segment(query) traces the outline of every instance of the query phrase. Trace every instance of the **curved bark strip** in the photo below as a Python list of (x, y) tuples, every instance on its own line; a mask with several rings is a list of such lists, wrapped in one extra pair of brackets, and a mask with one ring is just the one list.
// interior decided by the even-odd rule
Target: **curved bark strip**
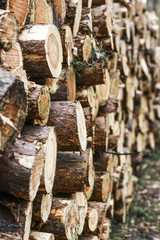
[(49, 218), (47, 222), (43, 224), (40, 230), (46, 232), (52, 233), (56, 236), (55, 237), (61, 238), (59, 237), (64, 237), (69, 240), (71, 239), (76, 240), (77, 238), (77, 227), (79, 219), (78, 218), (78, 211), (74, 200), (70, 200), (59, 198), (53, 198), (52, 206), (51, 211)]
[(41, 192), (38, 192), (36, 198), (34, 200), (33, 204), (33, 208), (32, 225), (35, 222), (46, 222), (49, 216), (51, 210), (52, 202), (52, 194), (49, 193), (45, 194)]
[(0, 10), (0, 30), (1, 28), (0, 35), (0, 49), (3, 49), (7, 51), (11, 49), (14, 44), (16, 43), (18, 36), (19, 29), (18, 25), (17, 20), (11, 11)]
[(51, 102), (51, 109), (49, 118), (48, 123), (49, 126), (55, 126), (55, 128), (57, 135), (57, 140), (58, 150), (61, 151), (77, 151), (81, 150), (85, 151), (86, 147), (87, 139), (86, 126), (84, 114), (81, 104), (78, 101), (77, 103), (66, 101), (62, 101), (64, 102)]
[(31, 231), (29, 238), (29, 240), (55, 240), (54, 235), (55, 234), (42, 232)]
[(28, 98), (28, 106), (27, 119), (40, 120), (41, 120), (45, 123), (47, 123), (49, 115), (50, 109), (50, 96), (48, 86), (45, 86), (37, 85), (33, 82), (28, 82), (29, 89)]
[(67, 25), (63, 25), (60, 31), (62, 43), (63, 51), (63, 63), (67, 64), (68, 66), (72, 63), (73, 59), (72, 50), (74, 46), (72, 33), (71, 28)]
[(81, 58), (83, 61), (88, 62), (92, 51), (91, 37), (90, 39), (89, 35), (79, 35), (74, 38), (74, 50), (76, 47), (76, 50), (78, 58)]
[(74, 70), (73, 65), (69, 65), (71, 66), (65, 67), (63, 68), (60, 77), (58, 79), (58, 87), (57, 91), (53, 94), (51, 96), (51, 100), (54, 101), (75, 101), (76, 93), (76, 79)]
[(61, 72), (63, 58), (62, 53), (62, 47), (60, 35), (58, 30), (55, 25), (43, 25), (37, 24), (39, 25), (32, 25), (26, 26), (22, 32), (19, 37), (19, 39), (22, 49), (24, 61), (24, 69), (26, 69), (27, 74), (33, 79), (59, 77)]
[(67, 9), (66, 10), (66, 24), (67, 24), (71, 27), (73, 34), (73, 36), (76, 36), (79, 29), (80, 19), (81, 21), (82, 5), (82, 0), (66, 0)]
[(19, 78), (8, 72), (0, 68), (0, 137), (0, 151), (3, 151), (8, 147), (12, 146), (16, 138), (22, 129), (23, 126), (26, 118), (27, 108), (27, 97), (26, 92), (24, 88), (24, 84)]
[(0, 237), (2, 233), (3, 239), (11, 240), (14, 239), (20, 240), (21, 239), (28, 240), (30, 232), (31, 223), (32, 211), (32, 202), (28, 202), (21, 199), (21, 200), (9, 195), (1, 194), (0, 197), (0, 217), (1, 215), (0, 222)]
[(41, 179), (40, 187), (39, 188), (43, 193), (45, 192), (50, 193), (52, 190), (54, 181), (56, 165), (57, 157), (57, 144), (56, 135), (55, 131), (53, 127), (43, 126), (33, 126), (35, 127), (26, 126), (23, 130), (22, 134), (24, 138), (28, 141), (33, 142), (39, 142), (42, 147), (42, 149), (44, 157), (44, 165), (42, 174)]
[(30, 0), (8, 0), (8, 9), (12, 12), (13, 12), (19, 24), (19, 27), (22, 28), (24, 26), (26, 19), (28, 11), (29, 4)]
[(63, 193), (70, 193), (83, 191), (85, 187), (85, 185), (93, 185), (92, 182), (92, 174), (91, 170), (93, 166), (92, 165), (92, 152), (90, 148), (80, 154), (79, 152), (58, 152), (57, 159), (57, 166), (56, 171), (55, 180), (53, 188), (53, 194), (58, 192)]

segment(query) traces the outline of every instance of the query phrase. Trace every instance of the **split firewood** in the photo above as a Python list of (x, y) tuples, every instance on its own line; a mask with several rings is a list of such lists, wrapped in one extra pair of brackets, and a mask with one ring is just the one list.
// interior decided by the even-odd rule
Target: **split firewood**
[(18, 37), (19, 29), (16, 17), (14, 16), (12, 12), (5, 10), (0, 10), (0, 49), (3, 49), (7, 51), (11, 49), (12, 47), (16, 42)]
[(0, 235), (1, 237), (1, 233), (4, 238), (1, 239), (10, 239), (8, 240), (15, 239), (22, 239), (27, 240), (29, 237), (31, 224), (32, 210), (32, 202), (28, 202), (21, 199), (17, 199), (13, 196), (7, 195), (1, 193), (0, 196)]
[(57, 166), (54, 185), (53, 188), (53, 193), (58, 193), (56, 192), (64, 193), (68, 193), (79, 192), (84, 190), (85, 186), (89, 186), (94, 184), (93, 173), (92, 174), (93, 165), (92, 154), (92, 150), (90, 149), (85, 150), (81, 155), (79, 152), (58, 152), (57, 159)]
[(45, 222), (47, 221), (51, 210), (52, 202), (52, 194), (48, 193), (45, 194), (41, 192), (38, 192), (36, 197), (33, 202), (33, 210), (32, 221), (32, 225), (36, 222)]
[(17, 77), (1, 68), (0, 69), (0, 86), (1, 84), (0, 91), (0, 136), (1, 134), (0, 143), (0, 151), (4, 151), (8, 147), (12, 146), (16, 138), (22, 129), (23, 126), (26, 118), (27, 108), (27, 97), (23, 81), (22, 81)]
[(63, 55), (62, 57), (62, 47), (60, 35), (58, 30), (55, 25), (43, 25), (37, 24), (39, 25), (30, 25), (25, 27), (21, 33), (19, 37), (20, 44), (22, 48), (24, 64), (24, 70), (25, 68), (27, 73), (31, 78), (33, 80), (37, 79), (36, 80), (38, 84), (38, 79), (46, 78), (59, 77), (61, 72)]
[(75, 0), (77, 1), (71, 0), (66, 0), (66, 19), (65, 23), (69, 25), (72, 30), (73, 34), (73, 36), (76, 36), (79, 29), (80, 19), (81, 21), (82, 5), (82, 0)]
[(50, 233), (41, 232), (31, 231), (29, 238), (29, 240), (54, 240), (55, 238), (54, 239), (54, 234)]
[(77, 228), (79, 219), (78, 218), (78, 211), (74, 200), (70, 200), (58, 198), (53, 198), (52, 206), (50, 215), (47, 222), (43, 224), (42, 225), (40, 230), (44, 232), (53, 233), (57, 239), (61, 239), (64, 237), (69, 240), (70, 239), (76, 240), (77, 238)]
[(75, 101), (76, 93), (76, 79), (74, 70), (73, 65), (71, 65), (67, 67), (63, 67), (60, 77), (58, 79), (58, 87), (57, 91), (53, 94), (51, 94), (51, 100), (54, 101)]
[(28, 106), (27, 119), (32, 119), (36, 124), (36, 120), (40, 120), (43, 124), (47, 123), (49, 115), (50, 109), (50, 96), (48, 86), (45, 86), (37, 85), (33, 82), (28, 82), (28, 91), (29, 89), (28, 98)]
[(77, 151), (81, 150), (85, 151), (86, 147), (87, 138), (86, 127), (85, 119), (83, 109), (80, 103), (78, 101), (77, 103), (64, 101), (65, 102), (51, 102), (51, 108), (48, 123), (49, 126), (55, 126), (55, 128), (57, 135), (57, 140), (58, 150), (61, 151)]

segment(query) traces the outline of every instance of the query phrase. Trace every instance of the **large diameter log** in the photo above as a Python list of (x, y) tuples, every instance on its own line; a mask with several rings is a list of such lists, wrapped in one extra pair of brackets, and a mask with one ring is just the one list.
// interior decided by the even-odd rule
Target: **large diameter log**
[(73, 65), (69, 65), (71, 66), (65, 67), (63, 68), (60, 77), (58, 79), (58, 87), (57, 91), (53, 94), (51, 94), (51, 100), (54, 101), (75, 101), (76, 93), (76, 79), (74, 70)]
[(53, 127), (43, 126), (42, 127), (38, 126), (33, 127), (27, 126), (23, 128), (22, 137), (27, 140), (25, 141), (35, 142), (39, 142), (40, 146), (42, 146), (42, 149), (44, 157), (44, 163), (39, 190), (49, 193), (52, 191), (54, 181), (56, 165), (57, 157), (57, 142), (56, 135), (55, 131)]
[(57, 140), (58, 150), (61, 151), (77, 151), (81, 150), (85, 151), (86, 147), (87, 138), (86, 127), (85, 119), (82, 107), (80, 103), (78, 101), (77, 103), (64, 101), (65, 102), (51, 102), (51, 108), (48, 123), (49, 126), (55, 126), (55, 128), (57, 135)]
[(66, 193), (70, 193), (83, 191), (85, 187), (85, 185), (90, 186), (88, 185), (92, 185), (92, 166), (93, 168), (92, 159), (92, 151), (91, 149), (87, 149), (87, 150), (81, 153), (77, 152), (58, 152), (57, 157), (57, 166), (54, 185), (53, 188), (53, 195), (55, 192)]
[(47, 123), (49, 115), (50, 109), (50, 96), (48, 86), (45, 86), (37, 85), (33, 82), (29, 82), (28, 85), (29, 86), (28, 89), (29, 90), (28, 95), (28, 106), (27, 119), (38, 120), (40, 120), (44, 122), (42, 123)]
[(54, 234), (50, 233), (41, 232), (31, 231), (29, 238), (29, 240), (54, 240), (55, 238), (54, 239)]
[(10, 50), (15, 43), (16, 43), (18, 36), (18, 32), (19, 30), (17, 21), (15, 17), (12, 12), (3, 10), (0, 10), (0, 48), (6, 50), (6, 51)]
[(87, 204), (87, 200), (84, 193), (82, 192), (78, 192), (74, 193), (72, 197), (75, 201), (78, 209), (79, 221), (77, 229), (77, 234), (80, 235), (82, 234), (85, 222), (85, 217), (86, 219), (88, 205)]
[(51, 211), (49, 218), (47, 222), (43, 224), (40, 230), (45, 232), (52, 233), (54, 234), (57, 239), (61, 239), (64, 237), (69, 240), (72, 239), (74, 240), (77, 239), (77, 225), (79, 220), (78, 217), (78, 213), (76, 205), (74, 200), (70, 200), (58, 198), (53, 198), (52, 206)]
[(107, 137), (106, 130), (106, 122), (104, 117), (102, 116), (100, 116), (95, 119), (95, 126), (94, 143), (95, 151), (98, 152), (104, 152), (106, 149), (106, 135)]
[[(43, 131), (45, 127), (40, 130), (42, 136), (38, 136), (39, 131), (36, 131), (36, 127), (29, 132), (33, 131), (31, 135), (24, 132), (24, 135), (22, 131), (21, 139), (18, 139), (15, 143), (12, 148), (8, 149), (4, 154), (0, 160), (0, 170), (1, 178), (0, 189), (2, 192), (6, 192), (12, 194), (17, 197), (23, 198), (31, 201), (35, 198), (40, 182), (43, 167), (44, 163), (44, 159), (47, 159), (44, 153), (45, 144), (43, 144), (43, 139), (45, 143), (48, 138), (48, 131)], [(50, 170), (49, 166), (47, 166), (50, 178), (53, 178), (51, 173), (55, 171), (54, 167), (56, 162), (52, 163), (52, 169)], [(53, 180), (49, 179), (53, 185)], [(50, 149), (54, 149), (54, 146), (50, 148)], [(50, 160), (48, 156), (48, 162)], [(50, 154), (49, 152), (45, 154)]]
[(53, 25), (31, 25), (25, 28), (22, 32), (19, 37), (19, 39), (22, 49), (24, 61), (24, 69), (26, 69), (28, 75), (33, 79), (59, 77), (61, 72), (63, 58), (62, 53), (62, 46), (61, 41), (60, 34), (58, 30), (55, 25), (51, 24)]
[(84, 233), (86, 233), (84, 234), (93, 232), (97, 229), (98, 223), (98, 213), (97, 209), (94, 209), (90, 207), (88, 207), (88, 209), (85, 223), (84, 228)]
[(82, 4), (82, 0), (75, 0), (77, 1), (71, 0), (66, 0), (66, 7), (67, 5), (66, 12), (66, 24), (67, 24), (71, 27), (73, 34), (73, 36), (76, 36), (79, 29), (80, 20), (81, 20)]
[(0, 151), (3, 151), (8, 147), (12, 146), (16, 138), (22, 129), (23, 126), (26, 118), (27, 108), (27, 96), (24, 88), (24, 84), (19, 78), (8, 72), (0, 68), (0, 137)]
[(67, 25), (63, 25), (60, 31), (62, 44), (63, 50), (63, 63), (67, 64), (69, 66), (70, 64), (73, 60), (72, 50), (74, 46), (72, 33), (71, 28)]
[(77, 86), (93, 86), (98, 84), (102, 84), (105, 83), (104, 75), (105, 71), (105, 66), (103, 61), (101, 61), (95, 64), (97, 65), (94, 66), (89, 66), (85, 67), (82, 71), (80, 71), (78, 75), (77, 73), (76, 80)]
[(110, 185), (111, 181), (109, 173), (99, 171), (98, 173), (96, 170), (95, 175), (95, 182), (93, 191), (92, 195), (90, 199), (92, 201), (102, 202), (106, 202), (109, 196), (110, 189), (111, 183)]
[(52, 202), (52, 194), (48, 193), (45, 194), (41, 192), (38, 192), (36, 197), (33, 202), (33, 210), (32, 223), (33, 221), (32, 226), (34, 222), (46, 222), (49, 216), (51, 210)]
[[(0, 230), (1, 234), (3, 233), (4, 238), (0, 238), (3, 239), (21, 239), (28, 240), (30, 231), (31, 224), (32, 210), (32, 202), (28, 202), (23, 200), (18, 199), (12, 196), (6, 195), (1, 193), (0, 196)], [(15, 234), (15, 238), (11, 238), (10, 236), (14, 236)], [(8, 238), (7, 236), (8, 233)]]

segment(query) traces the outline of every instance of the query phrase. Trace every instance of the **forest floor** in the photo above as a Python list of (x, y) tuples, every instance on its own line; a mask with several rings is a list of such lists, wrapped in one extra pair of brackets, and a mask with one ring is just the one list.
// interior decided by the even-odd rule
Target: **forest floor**
[(137, 173), (136, 174), (139, 179), (138, 183), (136, 185), (135, 190), (135, 194), (133, 202), (128, 213), (126, 224), (119, 224), (113, 220), (112, 227), (112, 231), (110, 235), (110, 239), (113, 240), (160, 240), (160, 142), (157, 148), (157, 153), (153, 153), (145, 156), (143, 161)]

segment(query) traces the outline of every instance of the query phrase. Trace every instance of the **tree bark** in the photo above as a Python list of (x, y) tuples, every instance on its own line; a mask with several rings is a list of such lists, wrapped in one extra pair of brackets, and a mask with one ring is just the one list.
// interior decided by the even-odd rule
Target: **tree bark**
[(26, 69), (27, 74), (33, 79), (38, 81), (38, 79), (46, 78), (59, 77), (61, 72), (63, 55), (62, 57), (62, 47), (60, 35), (55, 25), (43, 25), (37, 24), (39, 25), (32, 25), (26, 26), (24, 30), (22, 32), (19, 37), (19, 39), (22, 49), (24, 61), (24, 69)]
[(106, 135), (107, 137), (106, 128), (106, 121), (104, 117), (102, 116), (100, 116), (95, 119), (95, 126), (94, 141), (93, 139), (94, 143), (95, 151), (98, 152), (102, 152), (106, 151)]
[(88, 137), (92, 137), (93, 135), (93, 128), (92, 115), (91, 108), (90, 107), (87, 107), (83, 108), (83, 109), (86, 122), (87, 136)]
[(22, 129), (23, 126), (26, 118), (27, 108), (27, 96), (24, 87), (24, 83), (17, 77), (1, 68), (0, 71), (0, 125), (0, 151), (4, 151), (7, 147), (11, 147), (13, 144), (16, 138)]
[(51, 109), (49, 118), (48, 125), (53, 126), (55, 126), (55, 128), (57, 135), (57, 140), (58, 150), (61, 151), (77, 151), (81, 150), (85, 151), (86, 147), (86, 140), (87, 136), (86, 131), (86, 125), (83, 110), (80, 103), (78, 101), (77, 103), (64, 101), (65, 102), (51, 102)]
[(92, 19), (91, 8), (89, 7), (85, 7), (87, 8), (83, 8), (82, 13), (82, 15), (80, 24), (80, 28), (79, 30), (81, 33), (90, 35), (90, 34), (92, 30)]

